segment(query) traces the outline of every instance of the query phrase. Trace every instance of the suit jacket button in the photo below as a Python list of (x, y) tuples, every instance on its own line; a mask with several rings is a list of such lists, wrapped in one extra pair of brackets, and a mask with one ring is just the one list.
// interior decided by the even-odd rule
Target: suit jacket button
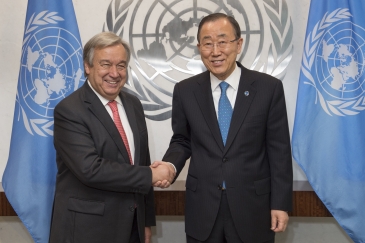
[(225, 156), (225, 158), (222, 159), (224, 160), (222, 160), (224, 163), (229, 161), (228, 160)]
[(132, 213), (135, 209), (135, 207), (134, 206), (130, 206), (129, 209)]

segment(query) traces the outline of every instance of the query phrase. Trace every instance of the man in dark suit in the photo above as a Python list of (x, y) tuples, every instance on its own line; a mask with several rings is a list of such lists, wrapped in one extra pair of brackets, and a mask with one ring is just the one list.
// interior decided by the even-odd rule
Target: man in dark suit
[[(292, 208), (292, 162), (286, 108), (282, 82), (272, 76), (247, 69), (235, 60), (241, 50), (243, 41), (239, 25), (234, 18), (217, 12), (203, 18), (198, 29), (198, 47), (202, 60), (208, 71), (187, 79), (175, 85), (173, 96), (172, 121), (173, 135), (168, 149), (163, 159), (174, 164), (178, 175), (184, 167), (187, 159), (191, 157), (186, 183), (185, 229), (188, 243), (196, 242), (219, 243), (227, 242), (232, 243), (242, 242), (247, 243), (274, 242), (275, 232), (285, 231), (288, 221), (288, 212)], [(170, 183), (161, 181), (155, 184), (164, 187)], [(153, 165), (158, 166), (159, 161)]]
[(89, 40), (84, 49), (84, 64), (87, 81), (82, 87), (63, 100), (56, 106), (54, 114), (54, 143), (57, 154), (57, 162), (58, 170), (50, 239), (50, 243), (108, 243), (146, 243), (151, 241), (151, 226), (155, 225), (154, 201), (152, 183), (161, 180), (172, 180), (174, 176), (170, 165), (163, 165), (156, 168), (150, 168), (150, 161), (146, 123), (141, 103), (137, 98), (121, 90), (127, 79), (127, 70), (130, 57), (130, 50), (127, 43), (113, 33), (104, 32), (97, 35)]

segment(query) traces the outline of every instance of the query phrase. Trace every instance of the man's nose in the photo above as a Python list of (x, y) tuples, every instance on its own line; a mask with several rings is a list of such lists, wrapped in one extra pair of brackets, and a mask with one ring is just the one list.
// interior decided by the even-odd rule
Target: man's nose
[(110, 69), (109, 70), (109, 75), (112, 77), (118, 77), (119, 75), (116, 65), (111, 65)]
[(219, 45), (215, 44), (213, 46), (212, 53), (215, 57), (216, 56), (221, 54), (221, 49), (217, 46)]

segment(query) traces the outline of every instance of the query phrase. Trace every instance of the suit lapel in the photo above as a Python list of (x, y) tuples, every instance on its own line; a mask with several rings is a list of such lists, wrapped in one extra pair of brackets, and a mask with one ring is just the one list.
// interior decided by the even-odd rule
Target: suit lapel
[(120, 95), (127, 117), (128, 120), (133, 134), (135, 151), (134, 164), (135, 165), (139, 164), (140, 158), (139, 159), (140, 152), (140, 141), (139, 130), (137, 125), (136, 114), (135, 116), (134, 106), (131, 100), (122, 92), (121, 91)]
[(232, 116), (231, 123), (227, 139), (226, 145), (224, 149), (224, 153), (226, 153), (234, 140), (245, 118), (253, 100), (257, 91), (251, 84), (255, 81), (254, 77), (252, 76), (250, 71), (238, 63), (241, 69), (241, 76), (234, 108)]
[(112, 119), (106, 109), (101, 102), (97, 96), (94, 92), (89, 86), (87, 82), (86, 81), (83, 87), (85, 91), (85, 100), (84, 100), (88, 107), (88, 108), (103, 125), (106, 130), (117, 146), (119, 150), (124, 158), (126, 162), (129, 162), (129, 157), (127, 151), (125, 147), (122, 139)]
[(218, 145), (223, 152), (224, 147), (218, 123), (217, 116), (215, 110), (213, 99), (211, 87), (209, 72), (205, 72), (204, 74), (203, 72), (203, 77), (198, 80), (199, 87), (194, 93), (199, 106), (201, 111), (210, 130)]

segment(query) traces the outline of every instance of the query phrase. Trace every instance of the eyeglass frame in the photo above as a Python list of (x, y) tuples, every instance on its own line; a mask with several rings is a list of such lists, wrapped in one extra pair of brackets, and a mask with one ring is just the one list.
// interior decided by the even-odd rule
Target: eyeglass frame
[[(204, 44), (198, 44), (202, 46), (202, 50), (204, 51), (213, 51), (214, 50), (214, 46), (215, 46), (219, 49), (221, 50), (227, 48), (227, 46), (222, 47), (218, 46), (223, 43), (222, 42), (226, 43), (224, 44), (229, 44), (239, 40), (240, 38), (241, 37), (237, 37), (236, 39), (229, 41), (225, 42), (223, 41), (218, 42), (212, 43), (212, 47), (209, 47), (209, 49), (206, 49), (204, 50), (205, 46)], [(207, 42), (206, 44), (208, 44)]]

